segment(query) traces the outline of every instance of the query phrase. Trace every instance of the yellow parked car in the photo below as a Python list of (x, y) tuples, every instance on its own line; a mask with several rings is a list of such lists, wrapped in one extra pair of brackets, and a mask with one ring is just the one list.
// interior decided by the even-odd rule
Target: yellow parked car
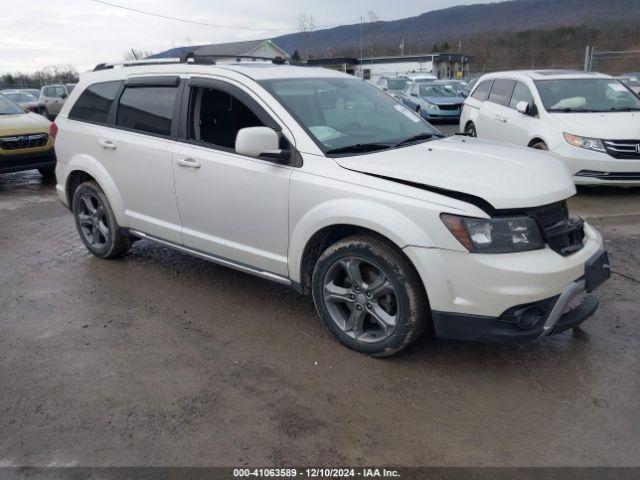
[(56, 161), (54, 149), (55, 125), (41, 115), (29, 112), (0, 93), (0, 174), (26, 170), (36, 169), (45, 177), (54, 177)]

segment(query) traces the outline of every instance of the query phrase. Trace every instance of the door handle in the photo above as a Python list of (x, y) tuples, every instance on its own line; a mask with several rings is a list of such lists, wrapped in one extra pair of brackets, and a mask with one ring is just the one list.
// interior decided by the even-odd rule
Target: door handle
[(185, 159), (181, 159), (177, 160), (177, 164), (180, 166), (189, 168), (193, 168), (197, 169), (201, 168), (201, 164), (190, 158), (183, 158)]
[(99, 140), (98, 142), (102, 148), (107, 149), (115, 150), (117, 148), (115, 143), (113, 141), (109, 140)]
[(500, 122), (503, 123), (507, 123), (507, 119), (506, 118), (499, 115), (495, 115), (495, 119)]

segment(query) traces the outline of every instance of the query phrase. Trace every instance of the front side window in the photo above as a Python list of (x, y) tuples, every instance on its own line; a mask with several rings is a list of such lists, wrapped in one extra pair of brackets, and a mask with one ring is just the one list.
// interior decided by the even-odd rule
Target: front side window
[(493, 80), (487, 80), (480, 83), (471, 96), (471, 97), (480, 101), (485, 101), (488, 99), (492, 86), (494, 82)]
[(177, 91), (177, 87), (155, 86), (137, 86), (126, 88), (119, 100), (117, 112), (116, 125), (132, 130), (166, 136), (170, 136)]
[(582, 78), (576, 79), (540, 80), (535, 83), (545, 108), (548, 112), (600, 112), (623, 111), (640, 111), (640, 99), (618, 80), (602, 78)]
[(69, 114), (70, 119), (99, 123), (106, 123), (108, 115), (116, 95), (121, 85), (119, 81), (94, 84), (84, 90), (74, 105)]
[(417, 137), (425, 140), (440, 135), (433, 127), (405, 106), (400, 104), (383, 92), (366, 82), (356, 79), (328, 78), (311, 79), (300, 78), (296, 79), (270, 80), (261, 82), (313, 137), (324, 152), (329, 154), (365, 152), (397, 147)]
[(525, 84), (521, 82), (517, 82), (510, 102), (510, 108), (516, 109), (518, 103), (525, 102), (529, 105), (533, 105), (534, 101), (533, 97), (529, 89)]
[(489, 101), (501, 105), (505, 106), (509, 106), (510, 100), (515, 87), (516, 82), (512, 80), (500, 79), (495, 80), (489, 96)]
[(23, 114), (26, 112), (22, 108), (2, 94), (0, 94), (0, 115), (8, 115)]
[(231, 150), (235, 149), (235, 143), (238, 131), (244, 128), (260, 126), (265, 126), (252, 111), (235, 97), (225, 92), (216, 89), (199, 87), (191, 89), (188, 132), (188, 139), (194, 141), (220, 147)]

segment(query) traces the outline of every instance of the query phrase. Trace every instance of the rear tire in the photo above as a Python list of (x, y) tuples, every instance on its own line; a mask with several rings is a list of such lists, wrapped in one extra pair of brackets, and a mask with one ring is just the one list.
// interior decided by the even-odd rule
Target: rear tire
[(80, 184), (73, 196), (72, 208), (78, 232), (86, 248), (97, 257), (105, 259), (111, 259), (123, 256), (130, 249), (131, 241), (128, 235), (122, 231), (116, 220), (107, 198), (101, 188), (93, 180)]
[(420, 336), (428, 322), (428, 304), (421, 280), (415, 270), (396, 248), (381, 240), (368, 236), (355, 236), (341, 240), (327, 248), (317, 261), (312, 278), (312, 292), (315, 305), (322, 322), (339, 341), (351, 349), (377, 357), (386, 357), (401, 351)]

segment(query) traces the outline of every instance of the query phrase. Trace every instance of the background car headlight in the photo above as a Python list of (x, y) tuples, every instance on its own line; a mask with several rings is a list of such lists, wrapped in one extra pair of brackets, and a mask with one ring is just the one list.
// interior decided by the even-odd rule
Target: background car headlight
[(436, 105), (426, 101), (424, 102), (426, 109), (431, 110), (439, 110), (439, 107)]
[(578, 136), (567, 133), (564, 133), (563, 135), (566, 141), (570, 144), (574, 146), (600, 152), (606, 153), (606, 150), (602, 141), (602, 140), (593, 138), (583, 137)]
[(529, 217), (512, 217), (485, 219), (458, 216), (447, 214), (441, 214), (441, 220), (458, 241), (472, 253), (508, 253), (535, 250), (545, 248), (545, 242), (541, 232), (535, 220)]

